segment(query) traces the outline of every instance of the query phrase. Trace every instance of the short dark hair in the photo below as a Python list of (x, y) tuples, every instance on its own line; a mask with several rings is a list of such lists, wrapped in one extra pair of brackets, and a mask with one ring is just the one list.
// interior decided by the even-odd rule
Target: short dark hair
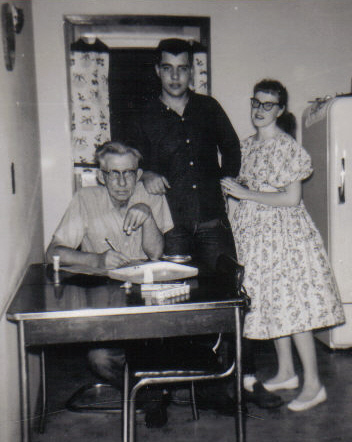
[(279, 81), (271, 79), (264, 79), (256, 84), (253, 91), (254, 95), (258, 92), (270, 93), (277, 96), (279, 101), (278, 102), (280, 108), (286, 107), (281, 116), (277, 120), (277, 125), (284, 131), (290, 135), (294, 138), (296, 138), (296, 130), (297, 126), (295, 117), (292, 113), (288, 111), (288, 93), (286, 88)]
[(191, 44), (187, 41), (182, 39), (174, 38), (170, 38), (166, 39), (160, 41), (155, 53), (156, 59), (156, 64), (160, 63), (162, 55), (162, 52), (167, 52), (172, 54), (177, 55), (181, 53), (186, 52), (188, 55), (190, 63), (192, 63), (193, 59), (193, 49)]
[(276, 95), (277, 95), (279, 101), (279, 105), (282, 109), (283, 106), (287, 106), (288, 100), (288, 94), (287, 90), (279, 81), (270, 79), (265, 79), (257, 83), (254, 87), (254, 96), (257, 92), (261, 92), (270, 93)]
[(100, 164), (100, 161), (108, 154), (126, 155), (129, 154), (133, 155), (136, 159), (138, 164), (143, 158), (140, 152), (136, 149), (128, 146), (120, 141), (107, 141), (96, 149), (95, 155), (95, 159), (98, 164)]

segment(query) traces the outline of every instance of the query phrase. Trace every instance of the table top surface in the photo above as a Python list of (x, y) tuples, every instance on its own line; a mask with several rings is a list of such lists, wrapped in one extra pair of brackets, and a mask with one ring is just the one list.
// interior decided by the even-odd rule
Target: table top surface
[(156, 304), (142, 294), (140, 285), (134, 283), (131, 289), (127, 290), (122, 286), (123, 282), (111, 279), (103, 274), (90, 275), (77, 273), (76, 274), (60, 270), (59, 275), (59, 281), (55, 279), (52, 265), (34, 264), (29, 267), (21, 285), (16, 294), (7, 312), (7, 318), (14, 321), (58, 318), (75, 318), (129, 314), (155, 313), (160, 312), (212, 309), (243, 307), (246, 302), (243, 298), (236, 297), (220, 278), (201, 278), (197, 277), (184, 280), (190, 287), (189, 298), (178, 301), (170, 301), (170, 304)]

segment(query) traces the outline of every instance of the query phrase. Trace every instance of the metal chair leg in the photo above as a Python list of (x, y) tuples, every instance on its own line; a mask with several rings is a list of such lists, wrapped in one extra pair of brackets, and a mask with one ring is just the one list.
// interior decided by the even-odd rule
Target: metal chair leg
[(123, 442), (128, 442), (128, 425), (129, 421), (128, 417), (129, 391), (129, 370), (128, 365), (129, 364), (125, 363), (124, 372), (124, 381), (123, 402)]
[(42, 349), (40, 355), (40, 362), (41, 384), (41, 391), (42, 395), (41, 406), (40, 414), (39, 431), (42, 435), (44, 433), (45, 429), (45, 423), (47, 411), (47, 382), (46, 378), (45, 357), (45, 351), (46, 350)]
[(136, 395), (138, 391), (138, 384), (137, 384), (132, 388), (131, 393), (129, 396), (128, 411), (129, 430), (128, 441), (130, 442), (134, 442), (135, 438), (135, 408)]
[(196, 402), (195, 391), (195, 385), (193, 381), (191, 382), (190, 391), (190, 399), (192, 410), (193, 419), (195, 420), (199, 420), (199, 414)]

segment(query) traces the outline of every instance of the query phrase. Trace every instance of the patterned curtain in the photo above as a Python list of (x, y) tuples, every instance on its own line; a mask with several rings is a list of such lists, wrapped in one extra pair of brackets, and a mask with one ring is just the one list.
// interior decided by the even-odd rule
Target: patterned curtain
[(70, 74), (71, 100), (71, 117), (72, 147), (74, 164), (90, 164), (94, 163), (94, 154), (97, 146), (110, 139), (110, 123), (109, 100), (108, 78), (109, 68), (109, 55), (108, 48), (97, 39), (94, 44), (88, 44), (80, 39), (71, 45)]
[(194, 55), (193, 69), (194, 73), (193, 84), (193, 88), (194, 92), (201, 94), (208, 95), (208, 85), (207, 62), (207, 56), (206, 52), (195, 52)]

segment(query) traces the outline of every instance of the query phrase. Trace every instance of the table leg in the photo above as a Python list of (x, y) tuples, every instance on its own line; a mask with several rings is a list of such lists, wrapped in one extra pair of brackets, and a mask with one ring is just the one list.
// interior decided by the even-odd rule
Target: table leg
[(30, 442), (29, 407), (28, 380), (27, 354), (26, 352), (24, 330), (24, 321), (19, 321), (18, 328), (18, 341), (19, 347), (20, 369), (20, 382), (21, 404), (21, 420), (22, 442)]
[(235, 343), (235, 369), (236, 381), (235, 396), (237, 399), (236, 427), (237, 442), (245, 442), (245, 438), (244, 417), (242, 398), (243, 387), (242, 364), (242, 325), (241, 320), (242, 320), (240, 308), (235, 308), (235, 326), (236, 330)]
[(44, 433), (47, 410), (47, 382), (46, 377), (45, 356), (45, 351), (43, 347), (41, 350), (40, 358), (41, 372), (41, 391), (42, 395), (41, 402), (41, 409), (40, 416), (39, 431), (42, 435)]

